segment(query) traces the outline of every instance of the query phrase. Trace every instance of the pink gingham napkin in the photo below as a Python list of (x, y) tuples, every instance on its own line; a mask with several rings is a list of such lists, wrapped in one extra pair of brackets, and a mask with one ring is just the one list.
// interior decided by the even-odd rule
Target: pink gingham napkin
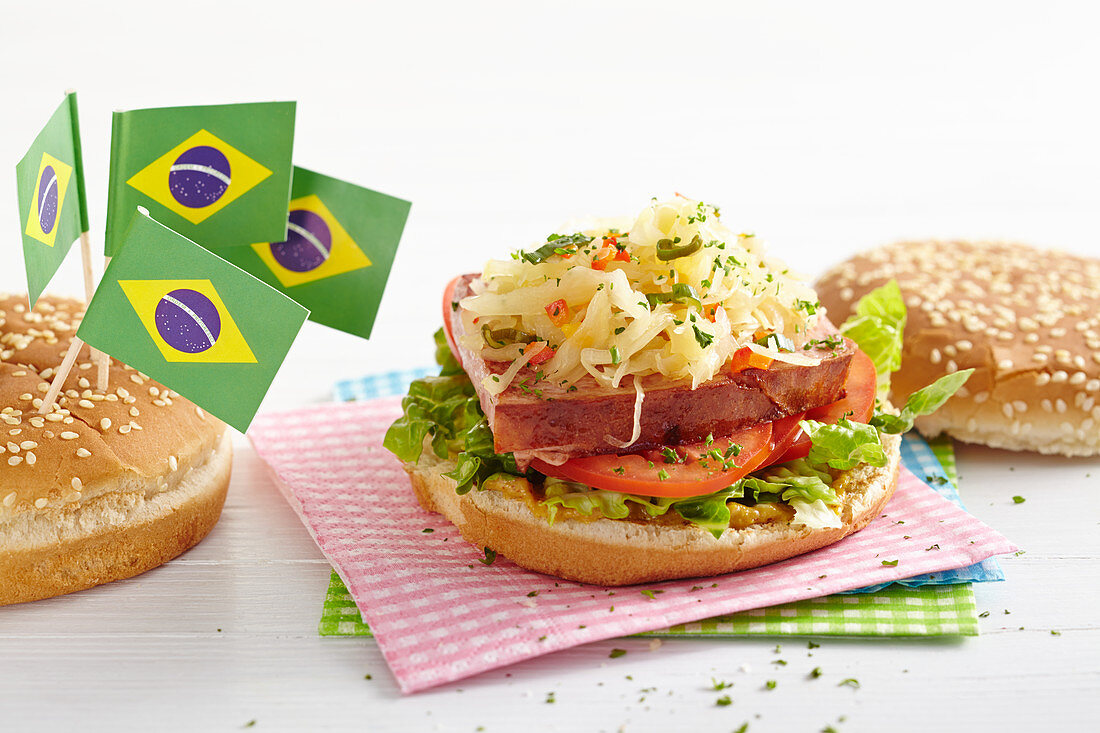
[(481, 549), (469, 546), (447, 520), (420, 509), (398, 460), (380, 445), (388, 425), (401, 414), (399, 397), (357, 403), (331, 404), (258, 416), (248, 434), (259, 455), (271, 466), (275, 482), (347, 585), (403, 692), (414, 692), (575, 645), (837, 592), (961, 566), (1017, 549), (1007, 539), (938, 495), (903, 468), (897, 492), (882, 516), (860, 532), (826, 548), (773, 565), (712, 579), (675, 581), (612, 589), (564, 581), (521, 569), (502, 557), (486, 567)]

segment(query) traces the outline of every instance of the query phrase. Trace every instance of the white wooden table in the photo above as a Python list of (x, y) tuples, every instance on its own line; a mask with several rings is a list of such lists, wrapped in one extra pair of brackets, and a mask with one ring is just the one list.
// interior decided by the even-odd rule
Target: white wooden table
[[(334, 379), (430, 363), (440, 288), (451, 276), (541, 237), (572, 215), (634, 212), (650, 197), (680, 191), (718, 203), (733, 226), (757, 232), (796, 268), (812, 274), (858, 250), (904, 236), (1000, 236), (1100, 255), (1095, 234), (1100, 153), (1094, 71), (1100, 64), (1092, 19), (1060, 7), (1018, 11), (1005, 4), (923, 4), (920, 11), (875, 3), (557, 3), (550, 5), (456, 3), (156, 4), (132, 0), (109, 9), (97, 3), (7, 3), (0, 29), (0, 167), (14, 165), (67, 86), (79, 89), (94, 237), (99, 239), (105, 208), (109, 113), (113, 108), (298, 98), (296, 162), (415, 202), (374, 337), (367, 343), (308, 324), (263, 407), (270, 410), (324, 400)], [(414, 696), (401, 697), (372, 640), (316, 635), (329, 567), (242, 438), (225, 515), (207, 540), (185, 556), (141, 577), (69, 596), (0, 610), (0, 730), (180, 730), (278, 730), (734, 730), (747, 721), (751, 731), (1097, 730), (1100, 726), (1100, 461), (1057, 459), (972, 448), (959, 450), (963, 498), (975, 514), (1014, 540), (1026, 553), (1003, 560), (1007, 582), (976, 586), (983, 635), (961, 640), (823, 640), (810, 658), (805, 639), (678, 640), (650, 652), (648, 640), (619, 640), (573, 649)], [(0, 175), (0, 288), (22, 288), (13, 177)], [(81, 292), (74, 261), (54, 280), (57, 291)], [(735, 682), (731, 690), (713, 692), (710, 678)], [(860, 690), (836, 686), (844, 678), (858, 678)], [(714, 705), (728, 691), (732, 705)]]

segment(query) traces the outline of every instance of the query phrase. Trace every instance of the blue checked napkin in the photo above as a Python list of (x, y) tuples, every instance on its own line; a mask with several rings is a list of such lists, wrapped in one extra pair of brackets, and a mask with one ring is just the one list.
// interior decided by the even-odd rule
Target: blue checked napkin
[[(405, 394), (412, 380), (438, 373), (438, 368), (416, 368), (371, 375), (355, 379), (338, 381), (334, 386), (334, 399), (341, 402), (360, 401)], [(912, 431), (903, 436), (901, 451), (902, 461), (907, 468), (945, 498), (965, 509), (957, 490), (929, 445), (918, 433)], [(997, 559), (991, 558), (964, 568), (916, 576), (895, 582), (900, 585), (911, 587), (1005, 580)], [(852, 590), (847, 593), (871, 593), (886, 587), (889, 583)]]

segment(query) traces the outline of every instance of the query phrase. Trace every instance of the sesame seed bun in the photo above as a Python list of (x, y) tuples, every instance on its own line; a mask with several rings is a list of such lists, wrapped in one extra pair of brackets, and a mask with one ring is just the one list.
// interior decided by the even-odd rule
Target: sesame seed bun
[(84, 347), (52, 411), (42, 416), (37, 411), (84, 312), (81, 302), (46, 296), (32, 313), (24, 296), (0, 296), (0, 451), (0, 605), (45, 598), (136, 575), (161, 564), (193, 546), (209, 532), (220, 515), (230, 474), (232, 447), (225, 425), (172, 391), (127, 366), (112, 360), (108, 390), (96, 390), (96, 369)]
[(455, 468), (454, 462), (440, 460), (428, 449), (416, 464), (404, 464), (420, 503), (426, 510), (442, 514), (459, 529), (464, 539), (479, 548), (488, 547), (526, 569), (585, 583), (614, 586), (723, 574), (776, 562), (829, 545), (858, 530), (878, 516), (896, 488), (899, 465), (900, 437), (883, 435), (888, 461), (881, 469), (865, 464), (840, 474), (833, 486), (843, 501), (840, 529), (814, 529), (793, 526), (788, 519), (772, 518), (741, 528), (727, 529), (720, 539), (691, 523), (639, 522), (601, 518), (587, 521), (559, 517), (553, 524), (533, 512), (526, 501), (492, 487), (459, 495), (454, 492), (455, 482), (442, 474)]
[(829, 270), (815, 286), (821, 300), (835, 322), (845, 320), (861, 296), (894, 278), (898, 281), (908, 308), (902, 366), (892, 379), (892, 400), (898, 405), (913, 391), (950, 372), (968, 368), (976, 369), (965, 386), (935, 414), (917, 419), (916, 426), (927, 437), (944, 432), (960, 440), (1001, 448), (1071, 455), (1100, 454), (1100, 260), (1016, 244), (955, 241), (898, 242), (854, 257)]

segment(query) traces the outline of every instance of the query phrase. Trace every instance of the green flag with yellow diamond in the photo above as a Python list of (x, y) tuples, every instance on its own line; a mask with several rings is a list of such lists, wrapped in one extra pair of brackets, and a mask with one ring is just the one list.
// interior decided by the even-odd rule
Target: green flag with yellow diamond
[(116, 255), (136, 207), (145, 207), (159, 221), (205, 247), (214, 248), (247, 244), (267, 238), (277, 241), (286, 237), (286, 207), (290, 192), (295, 102), (277, 102), (146, 109), (115, 113), (113, 120), (105, 254)]
[(295, 167), (285, 238), (219, 251), (220, 255), (280, 290), (310, 310), (310, 320), (365, 338), (369, 337), (386, 283), (411, 205), (405, 201), (299, 167)]
[(286, 296), (141, 212), (134, 216), (120, 248), (107, 269), (76, 335), (84, 341), (158, 380), (244, 433), (309, 312)]
[(88, 222), (76, 98), (75, 93), (69, 93), (34, 141), (27, 153), (16, 166), (20, 219), (30, 305), (34, 305), (79, 235), (88, 230)]

